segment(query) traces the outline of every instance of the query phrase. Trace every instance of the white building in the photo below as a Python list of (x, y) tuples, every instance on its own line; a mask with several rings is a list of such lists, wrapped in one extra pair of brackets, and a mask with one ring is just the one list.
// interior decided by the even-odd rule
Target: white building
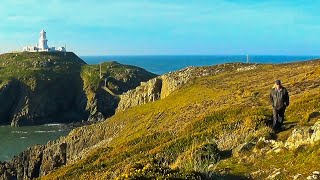
[(59, 47), (57, 48), (53, 47), (49, 47), (47, 43), (49, 41), (46, 38), (46, 33), (43, 29), (40, 33), (39, 43), (35, 46), (24, 47), (23, 50), (25, 52), (66, 52), (66, 48), (64, 47)]

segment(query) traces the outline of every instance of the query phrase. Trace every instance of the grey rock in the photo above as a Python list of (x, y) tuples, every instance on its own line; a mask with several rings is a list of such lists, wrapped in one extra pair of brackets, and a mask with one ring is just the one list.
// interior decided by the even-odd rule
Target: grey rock
[[(193, 80), (198, 77), (210, 76), (232, 70), (236, 71), (238, 67), (239, 68), (251, 67), (251, 65), (240, 63), (233, 63), (229, 64), (225, 64), (207, 67), (188, 67), (184, 69), (174, 72), (170, 72), (166, 74), (157, 77), (146, 82), (141, 83), (141, 85), (132, 90), (129, 91), (121, 95), (119, 105), (115, 111), (122, 111), (135, 106), (148, 103), (153, 102), (157, 100), (166, 98), (168, 96), (173, 92), (181, 88), (185, 85)], [(257, 64), (253, 67), (257, 68)]]
[(96, 112), (98, 113), (92, 114), (90, 115), (88, 119), (88, 121), (93, 122), (97, 122), (105, 120), (105, 118), (101, 112)]
[(285, 147), (289, 149), (293, 149), (297, 148), (302, 145), (314, 144), (316, 142), (320, 140), (320, 120), (313, 125), (314, 126), (308, 127), (303, 127), (296, 129), (294, 129), (291, 135), (287, 140), (285, 144)]

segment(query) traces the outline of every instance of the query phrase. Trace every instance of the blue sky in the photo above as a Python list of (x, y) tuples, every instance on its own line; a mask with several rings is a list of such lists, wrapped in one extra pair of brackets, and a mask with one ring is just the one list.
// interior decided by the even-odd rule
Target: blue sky
[(187, 54), (242, 54), (299, 55), (320, 55), (320, 15), (319, 11), (320, 1), (304, 0), (284, 0), (280, 1), (276, 0), (177, 0), (120, 0), (116, 1), (102, 0), (49, 0), (45, 1), (31, 0), (2, 0), (0, 7), (0, 53), (16, 50), (20, 50), (24, 45), (36, 45), (40, 31), (43, 27), (47, 32), (49, 46), (62, 46), (67, 43), (67, 49), (81, 55), (108, 55)]

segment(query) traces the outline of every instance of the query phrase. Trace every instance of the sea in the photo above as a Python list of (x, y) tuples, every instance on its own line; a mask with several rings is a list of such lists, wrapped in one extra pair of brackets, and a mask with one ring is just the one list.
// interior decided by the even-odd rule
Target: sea
[(0, 161), (10, 160), (13, 156), (17, 155), (24, 150), (33, 145), (38, 144), (45, 144), (49, 141), (55, 140), (59, 138), (60, 136), (64, 136), (68, 134), (72, 130), (71, 126), (63, 124), (47, 124), (43, 125), (33, 126), (15, 127), (5, 126), (0, 126)]
[[(247, 63), (247, 56), (241, 55), (224, 56), (222, 55), (167, 55), (145, 55), (143, 56), (81, 56), (81, 58), (89, 64), (97, 64), (108, 61), (116, 61), (122, 64), (132, 65), (141, 67), (153, 73), (160, 75), (185, 68), (191, 66), (207, 66), (225, 63), (240, 62)], [(20, 127), (0, 126), (0, 161), (8, 160), (29, 147), (38, 144), (46, 144), (49, 140), (53, 140), (57, 139), (61, 136), (67, 135), (72, 129), (70, 126), (63, 124), (47, 124), (45, 125)], [(258, 55), (249, 56), (249, 63), (260, 63), (267, 64), (271, 63), (276, 64), (294, 62), (320, 58), (320, 56), (278, 56)]]
[[(242, 62), (245, 63), (247, 62), (247, 55), (145, 55), (141, 56), (81, 56), (81, 58), (89, 64), (97, 64), (102, 62), (111, 61), (116, 61), (122, 64), (132, 65), (136, 66), (141, 67), (153, 73), (160, 75), (170, 72), (182, 69), (186, 67), (193, 66), (208, 66), (226, 63)], [(275, 55), (272, 56), (268, 55), (253, 55), (248, 57), (250, 63), (260, 63), (267, 64), (271, 63), (276, 64), (294, 62), (299, 61), (303, 61), (313, 59), (320, 58), (320, 56), (297, 56)]]

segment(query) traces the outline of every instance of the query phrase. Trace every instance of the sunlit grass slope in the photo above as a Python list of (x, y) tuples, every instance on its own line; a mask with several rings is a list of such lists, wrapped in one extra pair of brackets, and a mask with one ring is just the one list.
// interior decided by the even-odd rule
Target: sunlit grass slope
[[(87, 142), (95, 140), (97, 144), (82, 154), (80, 159), (47, 175), (43, 179), (167, 179), (173, 178), (190, 179), (214, 177), (231, 178), (245, 178), (256, 169), (263, 168), (272, 172), (274, 168), (290, 163), (288, 166), (293, 167), (301, 162), (303, 158), (316, 157), (312, 151), (278, 154), (275, 158), (281, 161), (272, 161), (272, 157), (265, 157), (248, 164), (243, 163), (237, 164), (238, 159), (230, 154), (230, 150), (242, 143), (254, 140), (261, 137), (272, 138), (286, 138), (292, 128), (275, 135), (267, 125), (267, 121), (271, 119), (272, 111), (268, 102), (269, 92), (275, 79), (281, 79), (289, 91), (291, 99), (291, 103), (286, 112), (286, 121), (292, 123), (297, 127), (311, 123), (310, 114), (320, 110), (320, 60), (278, 65), (258, 65), (255, 69), (240, 71), (231, 71), (213, 76), (198, 78), (189, 83), (181, 89), (176, 91), (164, 99), (151, 103), (134, 107), (123, 112), (118, 113), (104, 122), (75, 130), (67, 138), (71, 139), (77, 137), (81, 142), (83, 137)], [(314, 164), (309, 160), (302, 172), (309, 173), (314, 170)], [(296, 174), (299, 166), (288, 169), (287, 175)], [(229, 171), (222, 175), (220, 169)], [(320, 153), (316, 147), (316, 155)]]

